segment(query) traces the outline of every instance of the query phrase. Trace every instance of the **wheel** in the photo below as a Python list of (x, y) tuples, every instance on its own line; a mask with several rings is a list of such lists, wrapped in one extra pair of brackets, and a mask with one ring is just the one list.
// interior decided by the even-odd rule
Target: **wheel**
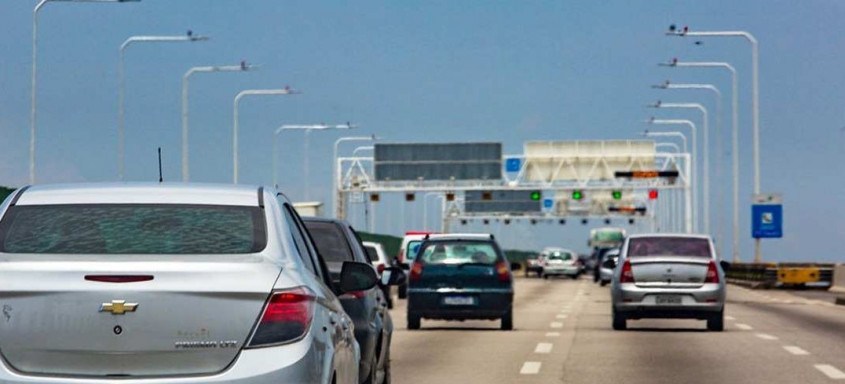
[(604, 287), (605, 286), (609, 283), (607, 280), (601, 280), (600, 282), (600, 286)]
[(385, 359), (384, 368), (384, 375), (383, 379), (382, 384), (390, 384), (391, 382), (391, 368), (390, 351), (389, 346), (387, 351), (386, 351), (384, 359)]
[(500, 325), (501, 330), (512, 330), (513, 328), (513, 316), (512, 309), (509, 309), (506, 313), (506, 314), (501, 317), (501, 327)]
[(613, 329), (618, 331), (627, 329), (627, 323), (626, 319), (623, 315), (619, 314), (614, 308), (612, 316), (612, 325)]
[(398, 297), (401, 299), (406, 299), (407, 297), (407, 284), (402, 284), (397, 287), (398, 293)]
[(372, 364), (371, 362), (371, 367), (370, 372), (367, 378), (365, 379), (363, 384), (378, 384), (376, 381), (378, 369), (377, 365), (377, 358), (374, 357)]
[(421, 328), (421, 317), (418, 315), (411, 314), (409, 313), (407, 317), (407, 328), (410, 330), (416, 330)]
[(549, 277), (548, 275), (543, 273), (542, 275), (541, 275), (543, 279), (548, 279)]
[(711, 317), (707, 319), (707, 328), (709, 331), (720, 332), (724, 330), (724, 312), (720, 311), (718, 314)]

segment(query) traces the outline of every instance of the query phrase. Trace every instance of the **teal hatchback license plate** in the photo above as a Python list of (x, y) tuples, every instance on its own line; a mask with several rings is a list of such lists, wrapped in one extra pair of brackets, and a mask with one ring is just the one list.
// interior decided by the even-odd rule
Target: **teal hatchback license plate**
[(454, 305), (458, 306), (463, 305), (463, 306), (470, 305), (474, 305), (475, 301), (473, 297), (469, 296), (448, 296), (443, 298), (443, 304), (448, 305)]

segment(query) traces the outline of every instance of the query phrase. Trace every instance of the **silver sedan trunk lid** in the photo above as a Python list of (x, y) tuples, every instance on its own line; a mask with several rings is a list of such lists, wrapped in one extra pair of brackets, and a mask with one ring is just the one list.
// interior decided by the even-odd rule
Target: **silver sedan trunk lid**
[[(69, 261), (54, 254), (47, 258), (37, 257), (0, 262), (0, 354), (13, 368), (26, 373), (66, 376), (132, 377), (207, 374), (222, 371), (235, 359), (247, 340), (281, 268), (274, 266), (255, 255), (225, 256), (215, 255), (208, 257), (193, 254), (189, 258), (161, 261), (131, 261), (115, 262)], [(127, 275), (141, 281), (121, 283), (97, 281)]]
[(646, 257), (635, 257), (629, 258), (636, 287), (693, 288), (703, 286), (710, 261), (710, 258), (677, 256), (650, 256)]

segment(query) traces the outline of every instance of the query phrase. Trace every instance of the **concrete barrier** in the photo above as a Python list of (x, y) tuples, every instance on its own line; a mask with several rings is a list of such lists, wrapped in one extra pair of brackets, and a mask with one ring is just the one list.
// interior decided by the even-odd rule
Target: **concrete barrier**
[(830, 291), (837, 292), (845, 293), (845, 264), (839, 264), (834, 267), (832, 284), (831, 285)]

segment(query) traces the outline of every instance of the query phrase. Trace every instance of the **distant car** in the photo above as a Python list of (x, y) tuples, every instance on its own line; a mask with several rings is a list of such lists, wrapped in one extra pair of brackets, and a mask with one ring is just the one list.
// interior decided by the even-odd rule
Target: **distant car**
[[(380, 277), (382, 277), (386, 269), (392, 266), (392, 265), (381, 243), (364, 241), (363, 244), (369, 260), (376, 269)], [(382, 284), (381, 287), (387, 302), (388, 308), (393, 309), (393, 302), (390, 285)]]
[(6, 316), (0, 328), (0, 383), (134, 382), (223, 383), (265, 382), (358, 383), (359, 347), (352, 332), (351, 321), (335, 294), (369, 289), (376, 284), (376, 274), (369, 265), (350, 261), (343, 265), (337, 292), (317, 257), (289, 200), (265, 188), (248, 186), (141, 183), (43, 185), (21, 188), (0, 205), (0, 296)]
[(579, 277), (582, 272), (582, 264), (575, 252), (561, 248), (545, 248), (541, 254), (543, 259), (541, 275), (545, 279), (554, 276), (567, 276), (574, 279)]
[[(361, 383), (374, 384), (390, 381), (391, 372), (390, 365), (390, 348), (393, 332), (393, 324), (382, 289), (375, 286), (370, 289), (347, 293), (340, 296), (341, 303), (354, 322), (355, 338), (360, 346), (361, 354), (359, 377)], [(314, 240), (320, 255), (324, 260), (333, 278), (339, 279), (342, 265), (347, 262), (367, 263), (375, 273), (375, 268), (371, 265), (359, 236), (347, 221), (323, 218), (305, 217), (304, 221), (308, 231)], [(388, 284), (395, 284), (404, 280), (404, 273), (399, 268), (385, 268), (385, 271), (391, 271), (392, 279)]]
[(513, 280), (510, 266), (492, 235), (486, 234), (450, 234), (448, 235), (430, 235), (424, 239), (410, 269), (409, 280), (407, 314), (408, 329), (420, 329), (422, 318), (450, 320), (485, 319), (501, 321), (500, 328), (504, 330), (513, 330)]
[[(407, 231), (403, 239), (395, 261), (401, 266), (407, 266), (414, 259), (422, 241), (427, 235), (433, 234), (433, 232), (425, 231)], [(397, 289), (399, 298), (404, 300), (407, 296), (407, 283), (398, 286)]]
[(712, 331), (722, 331), (724, 327), (724, 312), (726, 295), (724, 269), (728, 268), (729, 264), (717, 260), (712, 241), (708, 235), (645, 234), (628, 236), (623, 244), (619, 258), (620, 265), (615, 268), (611, 290), (612, 300), (613, 328), (617, 330), (626, 330), (628, 320), (646, 318), (689, 318), (707, 321), (707, 328)]
[(542, 255), (539, 255), (535, 258), (526, 260), (526, 265), (524, 273), (525, 277), (529, 277), (532, 272), (538, 277), (542, 277), (542, 261), (543, 263)]
[(611, 249), (604, 253), (602, 262), (599, 266), (599, 282), (601, 286), (605, 286), (611, 282), (613, 275), (614, 269), (618, 262), (620, 250), (615, 248), (616, 249)]

